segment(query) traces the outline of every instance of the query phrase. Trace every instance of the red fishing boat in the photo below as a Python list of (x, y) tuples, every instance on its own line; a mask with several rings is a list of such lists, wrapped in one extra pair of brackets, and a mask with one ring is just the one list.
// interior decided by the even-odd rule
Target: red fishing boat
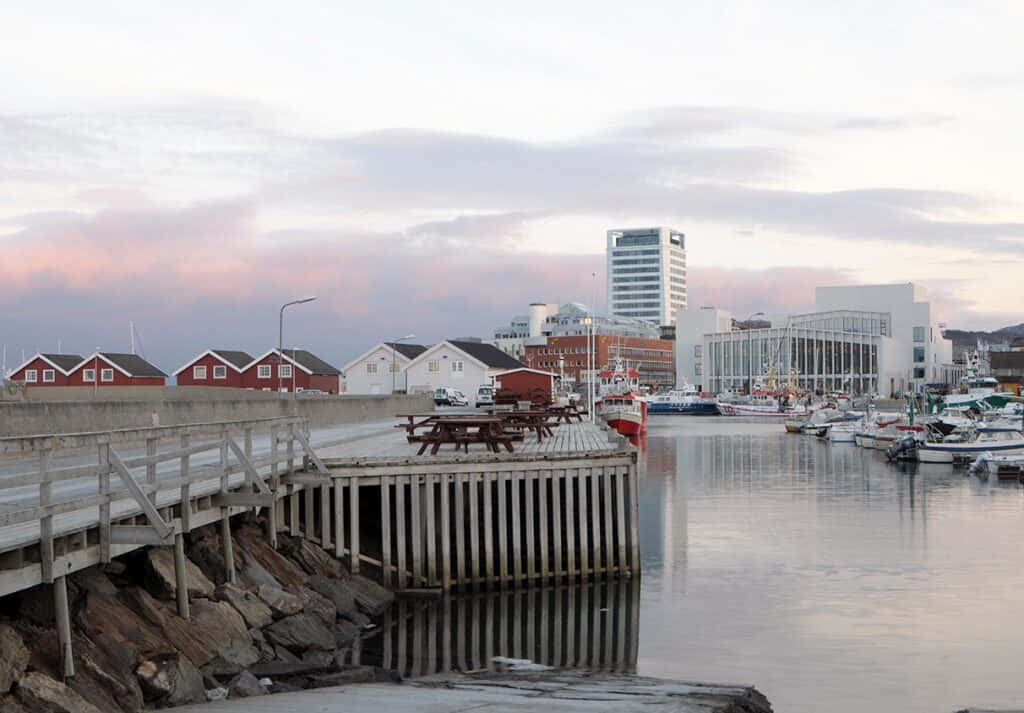
[(621, 361), (617, 360), (614, 369), (599, 372), (599, 399), (596, 404), (596, 414), (619, 433), (628, 436), (636, 436), (645, 432), (647, 416), (647, 402), (639, 387), (639, 373), (633, 368), (623, 368)]

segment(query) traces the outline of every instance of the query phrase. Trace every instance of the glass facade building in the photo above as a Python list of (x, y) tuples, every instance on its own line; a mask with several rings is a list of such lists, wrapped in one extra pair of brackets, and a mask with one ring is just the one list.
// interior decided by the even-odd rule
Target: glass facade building
[(687, 308), (687, 272), (684, 234), (668, 227), (646, 228), (608, 230), (607, 235), (607, 293), (609, 313), (613, 316), (643, 320), (658, 325), (674, 325), (677, 310)]

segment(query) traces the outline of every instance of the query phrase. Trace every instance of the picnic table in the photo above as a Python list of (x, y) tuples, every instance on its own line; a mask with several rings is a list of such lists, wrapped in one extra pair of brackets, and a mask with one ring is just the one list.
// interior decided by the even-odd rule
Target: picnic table
[(557, 426), (559, 421), (549, 422), (550, 413), (548, 409), (537, 410), (490, 411), (490, 413), (502, 416), (505, 420), (507, 426), (518, 429), (523, 429), (534, 432), (537, 436), (538, 442), (542, 441), (545, 436), (553, 436), (552, 426)]
[(582, 422), (584, 413), (578, 409), (575, 405), (570, 405), (566, 406), (552, 406), (547, 409), (556, 422), (571, 423), (574, 419), (578, 422)]
[[(406, 429), (408, 442), (421, 444), (418, 455), (422, 455), (429, 446), (432, 455), (436, 454), (442, 445), (449, 443), (454, 444), (456, 450), (462, 449), (468, 453), (469, 443), (484, 443), (491, 451), (498, 453), (503, 445), (509, 452), (513, 452), (512, 440), (517, 440), (517, 434), (506, 431), (506, 419), (500, 416), (469, 414), (435, 414), (400, 414), (399, 418), (407, 418), (407, 423), (395, 426)], [(423, 433), (416, 433), (418, 429), (423, 429)]]

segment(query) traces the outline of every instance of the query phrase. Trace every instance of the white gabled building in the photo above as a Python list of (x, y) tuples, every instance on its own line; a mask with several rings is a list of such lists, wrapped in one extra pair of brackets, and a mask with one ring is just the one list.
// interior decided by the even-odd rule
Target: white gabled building
[(513, 369), (519, 369), (526, 366), (490, 343), (457, 340), (446, 340), (428, 348), (411, 361), (406, 369), (407, 382), (409, 393), (431, 392), (440, 387), (458, 388), (473, 404), (479, 386), (492, 384), (494, 375)]
[(407, 391), (406, 369), (412, 360), (424, 352), (428, 347), (415, 344), (381, 342), (347, 364), (342, 369), (345, 380), (345, 393), (358, 395), (389, 394), (395, 391)]

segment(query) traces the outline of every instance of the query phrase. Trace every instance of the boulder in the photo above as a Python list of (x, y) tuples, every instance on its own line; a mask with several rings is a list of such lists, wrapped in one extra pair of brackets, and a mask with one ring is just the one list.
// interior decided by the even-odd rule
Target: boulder
[(207, 600), (198, 600), (192, 603), (192, 630), (201, 635), (216, 649), (217, 656), (223, 663), (244, 668), (258, 661), (260, 657), (259, 652), (254, 645), (243, 617), (227, 602), (214, 602)]
[(341, 619), (337, 621), (334, 628), (335, 646), (340, 649), (350, 647), (359, 635), (359, 627), (348, 620)]
[(189, 542), (186, 552), (188, 559), (195, 564), (208, 580), (212, 581), (216, 585), (221, 585), (228, 581), (228, 575), (219, 537), (212, 529), (203, 528), (199, 531), (193, 531), (189, 537)]
[[(72, 643), (75, 654), (76, 675), (67, 684), (84, 698), (103, 710), (114, 711), (119, 708), (127, 713), (135, 713), (144, 707), (144, 698), (134, 671), (138, 656), (136, 650), (121, 645), (118, 641), (106, 634), (99, 634), (92, 640), (74, 634)], [(54, 663), (59, 666), (59, 644), (54, 636)]]
[(336, 618), (337, 611), (333, 602), (320, 594), (306, 587), (300, 587), (298, 591), (298, 595), (302, 603), (304, 611), (313, 615), (322, 622), (325, 627), (329, 629), (333, 629)]
[[(52, 585), (38, 585), (17, 595), (20, 600), (17, 607), (19, 619), (26, 620), (40, 627), (48, 628), (55, 626), (55, 615), (54, 596)], [(72, 582), (68, 581), (69, 594), (69, 601), (74, 601)]]
[(364, 577), (357, 575), (352, 575), (350, 579), (346, 582), (353, 594), (358, 608), (371, 616), (381, 615), (394, 602), (394, 593), (386, 589), (382, 586)]
[[(147, 585), (156, 596), (166, 599), (174, 599), (177, 591), (173, 552), (169, 547), (152, 547), (145, 552), (145, 561), (146, 581)], [(185, 564), (187, 588), (190, 598), (208, 598), (214, 595), (215, 586), (192, 561), (186, 558)]]
[(259, 629), (272, 623), (273, 617), (270, 607), (256, 595), (230, 584), (224, 584), (217, 588), (217, 598), (230, 603), (241, 615), (250, 629)]
[(314, 650), (309, 650), (304, 652), (301, 658), (302, 663), (305, 663), (319, 667), (322, 669), (334, 669), (335, 659), (334, 652)]
[(335, 669), (333, 662), (323, 665), (313, 662), (273, 662), (265, 664), (257, 664), (249, 670), (257, 677), (266, 677), (274, 680), (312, 674), (329, 672)]
[(369, 617), (361, 611), (354, 610), (351, 611), (340, 613), (341, 618), (355, 625), (360, 631), (372, 623)]
[(24, 707), (13, 695), (7, 695), (3, 696), (0, 696), (0, 710), (4, 713), (33, 713), (29, 709)]
[(316, 544), (305, 538), (289, 539), (288, 544), (282, 544), (281, 550), (299, 565), (307, 574), (339, 578), (343, 577), (345, 573), (339, 561)]
[[(96, 567), (88, 567), (73, 574), (69, 577), (70, 581), (79, 589), (90, 593), (99, 594), (111, 597), (117, 595), (117, 589), (105, 574)], [(69, 590), (69, 600), (73, 599)]]
[(354, 611), (356, 607), (352, 591), (342, 579), (330, 578), (323, 575), (314, 575), (307, 581), (306, 586), (332, 601), (338, 613), (342, 615), (347, 612)]
[(272, 548), (259, 528), (252, 526), (245, 526), (236, 531), (236, 538), (241, 549), (251, 555), (254, 560), (276, 580), (280, 587), (288, 590), (292, 590), (303, 584), (308, 577), (300, 567)]
[(281, 587), (275, 578), (251, 555), (239, 547), (236, 551), (236, 564), (238, 568), (238, 574), (239, 584), (248, 589), (255, 589), (262, 585)]
[(23, 706), (34, 713), (103, 713), (66, 685), (39, 672), (30, 672), (20, 680), (17, 689), (17, 696)]
[(301, 612), (303, 607), (301, 599), (297, 596), (289, 593), (278, 587), (267, 585), (260, 585), (257, 590), (257, 594), (260, 600), (269, 607), (275, 618), (287, 617)]
[(139, 665), (136, 672), (147, 701), (159, 701), (162, 705), (175, 706), (203, 702), (207, 700), (203, 677), (187, 658), (179, 654), (173, 654), (156, 659), (146, 660)]
[(311, 675), (309, 679), (309, 688), (315, 688), (337, 686), (352, 683), (373, 682), (376, 677), (376, 672), (373, 666), (350, 666), (341, 671), (330, 673)]
[(161, 631), (159, 625), (150, 624), (115, 597), (89, 592), (76, 617), (81, 629), (91, 637), (102, 633), (108, 635), (123, 645), (130, 645), (141, 652), (142, 656), (149, 657), (162, 653), (172, 653), (173, 647)]
[(11, 688), (23, 675), (29, 663), (30, 653), (24, 643), (20, 634), (7, 624), (0, 624), (0, 695), (8, 692)]
[(230, 698), (241, 698), (259, 696), (267, 694), (267, 690), (252, 673), (247, 670), (242, 672), (232, 679), (227, 686)]
[(208, 636), (177, 615), (177, 610), (170, 604), (156, 600), (142, 587), (132, 587), (122, 591), (119, 598), (128, 606), (145, 620), (160, 628), (167, 640), (176, 649), (182, 653), (197, 667), (208, 663), (217, 653)]
[(334, 637), (332, 631), (324, 627), (321, 621), (313, 615), (306, 613), (301, 613), (281, 619), (270, 626), (264, 629), (264, 635), (277, 647), (284, 647), (294, 652), (315, 649), (329, 651), (334, 649)]

